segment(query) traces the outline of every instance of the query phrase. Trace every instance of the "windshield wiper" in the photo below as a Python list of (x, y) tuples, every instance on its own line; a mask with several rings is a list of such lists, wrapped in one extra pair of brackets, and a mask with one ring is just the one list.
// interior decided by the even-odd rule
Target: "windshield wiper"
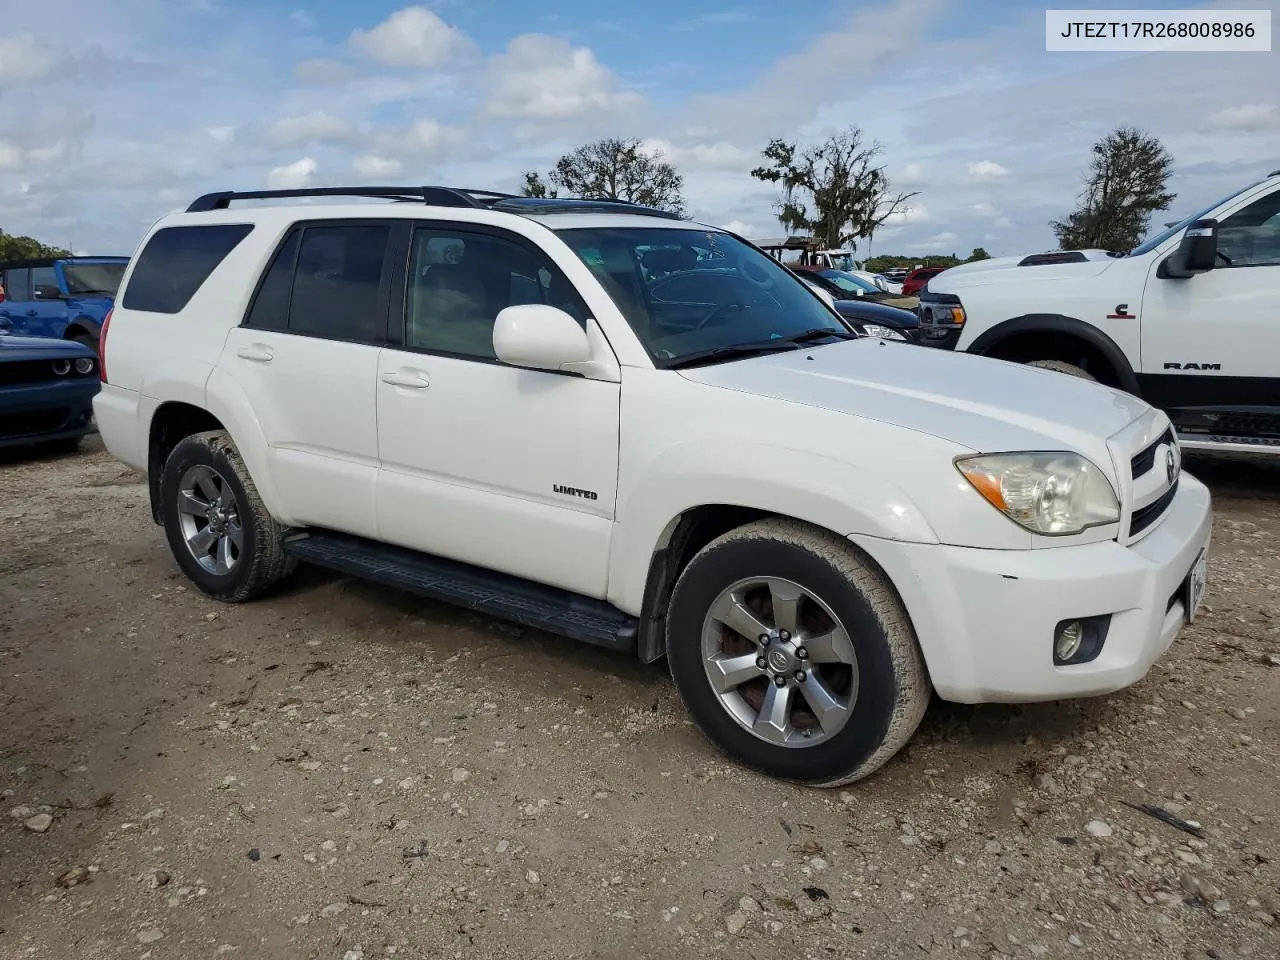
[(809, 342), (826, 337), (835, 337), (843, 340), (858, 339), (856, 334), (844, 329), (828, 328), (813, 328), (784, 338), (787, 343), (802, 343)]
[(791, 339), (775, 339), (773, 340), (723, 346), (696, 352), (679, 357), (666, 365), (664, 369), (677, 369), (727, 359), (740, 359), (775, 352), (792, 351), (796, 345)]

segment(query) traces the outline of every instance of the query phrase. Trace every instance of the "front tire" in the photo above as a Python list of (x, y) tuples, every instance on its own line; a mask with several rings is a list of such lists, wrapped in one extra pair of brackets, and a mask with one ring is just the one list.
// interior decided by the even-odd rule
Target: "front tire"
[(290, 571), (294, 563), (284, 552), (282, 542), (285, 529), (269, 515), (231, 437), (224, 431), (208, 431), (187, 437), (178, 443), (164, 464), (160, 482), (161, 514), (171, 551), (183, 572), (206, 594), (224, 602), (242, 602), (261, 594)]
[(1097, 378), (1081, 367), (1064, 361), (1052, 360), (1038, 360), (1027, 362), (1028, 366), (1054, 371), (1093, 382), (1098, 382)]
[(769, 775), (814, 786), (833, 787), (863, 779), (881, 767), (909, 740), (923, 717), (932, 692), (918, 643), (903, 607), (885, 576), (845, 539), (826, 531), (787, 520), (771, 519), (749, 524), (723, 535), (701, 550), (681, 573), (673, 592), (667, 619), (668, 662), (680, 695), (703, 734), (735, 760)]

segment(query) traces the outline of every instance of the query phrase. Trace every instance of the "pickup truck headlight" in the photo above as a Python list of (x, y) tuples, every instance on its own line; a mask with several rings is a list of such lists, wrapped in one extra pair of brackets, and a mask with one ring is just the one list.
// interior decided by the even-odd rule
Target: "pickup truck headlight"
[(1017, 524), (1034, 533), (1051, 536), (1072, 535), (1091, 527), (1119, 521), (1119, 503), (1111, 484), (1095, 464), (1071, 452), (1027, 452), (974, 456), (957, 459), (956, 466), (969, 483), (990, 503)]
[(906, 337), (893, 328), (873, 323), (863, 323), (858, 325), (862, 331), (866, 336), (889, 340), (906, 341)]

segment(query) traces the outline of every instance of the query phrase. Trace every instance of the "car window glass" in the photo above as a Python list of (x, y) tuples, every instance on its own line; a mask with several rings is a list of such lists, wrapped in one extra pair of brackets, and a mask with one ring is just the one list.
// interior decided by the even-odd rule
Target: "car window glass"
[(144, 247), (130, 276), (121, 301), (123, 309), (170, 314), (180, 313), (220, 263), (253, 229), (252, 224), (212, 224), (197, 226), (166, 227), (155, 232)]
[(492, 235), (421, 226), (413, 234), (406, 302), (405, 345), (410, 348), (470, 357), (493, 359), (493, 326), (499, 312), (509, 306), (525, 304), (548, 304), (564, 310), (585, 327), (587, 310), (571, 284), (544, 256), (515, 241)]
[(309, 226), (303, 230), (298, 253), (288, 317), (288, 332), (341, 340), (363, 342), (381, 342), (385, 326), (385, 315), (379, 309), (382, 278), (391, 228), (385, 224)]
[(31, 286), (33, 299), (37, 287), (58, 287), (57, 277), (53, 265), (36, 267), (31, 269)]
[[(1223, 220), (1218, 228), (1218, 249), (1230, 262), (1230, 266), (1280, 265), (1280, 190), (1276, 190)], [(1227, 266), (1226, 262), (1219, 258), (1219, 266)]]
[(30, 290), (29, 283), (31, 271), (27, 267), (7, 270), (4, 283), (6, 299), (13, 301), (24, 301), (30, 299)]
[(301, 233), (301, 229), (294, 229), (289, 234), (270, 264), (259, 288), (246, 320), (247, 325), (258, 329), (287, 330), (295, 264)]

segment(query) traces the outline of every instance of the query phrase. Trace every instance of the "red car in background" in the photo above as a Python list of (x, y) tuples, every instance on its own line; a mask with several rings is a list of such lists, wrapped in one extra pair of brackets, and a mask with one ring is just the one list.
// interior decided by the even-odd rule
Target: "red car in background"
[(924, 267), (912, 271), (903, 282), (903, 296), (917, 296), (930, 278), (942, 272), (946, 268), (936, 267)]

